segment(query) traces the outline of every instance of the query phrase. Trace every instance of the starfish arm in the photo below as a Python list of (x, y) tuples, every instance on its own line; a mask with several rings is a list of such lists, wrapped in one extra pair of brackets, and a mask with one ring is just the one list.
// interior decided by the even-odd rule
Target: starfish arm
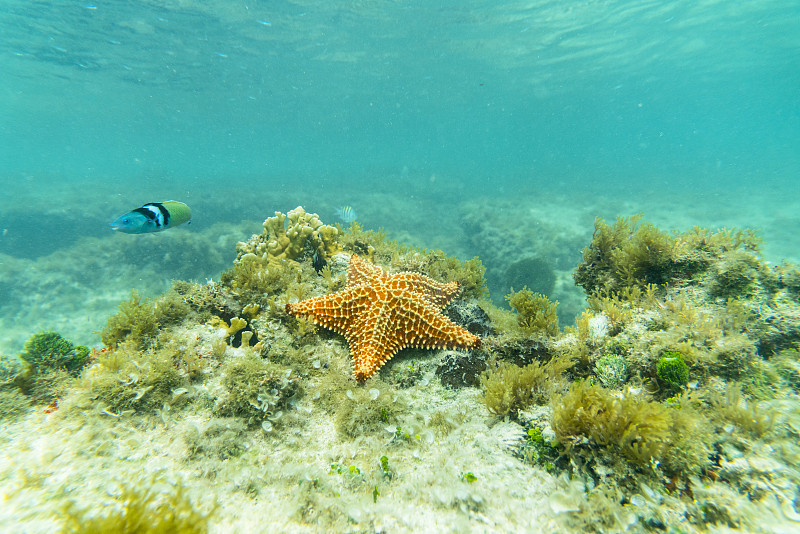
[(317, 297), (299, 302), (286, 304), (285, 309), (286, 313), (298, 317), (303, 317), (311, 320), (315, 323), (346, 336), (350, 336), (355, 319), (367, 309), (371, 290), (366, 286), (357, 286), (334, 294)]
[(429, 277), (416, 273), (401, 273), (392, 276), (388, 283), (392, 288), (398, 288), (405, 287), (417, 294), (438, 310), (442, 309), (454, 298), (459, 294), (460, 290), (459, 284), (455, 281), (447, 284), (437, 282)]
[(403, 346), (411, 346), (425, 348), (454, 348), (471, 349), (480, 347), (481, 339), (454, 323), (440, 313), (438, 309), (408, 293), (403, 293), (394, 297), (402, 303), (392, 307), (394, 317), (391, 321), (392, 327), (402, 338)]
[(360, 258), (357, 254), (353, 254), (350, 260), (347, 277), (348, 287), (360, 285), (368, 283), (374, 280), (386, 279), (389, 275), (380, 267), (369, 263)]
[(370, 377), (398, 352), (406, 346), (402, 339), (394, 334), (390, 325), (384, 320), (380, 320), (376, 323), (366, 324), (360, 329), (361, 335), (348, 339), (353, 357), (354, 375), (358, 381), (363, 381)]

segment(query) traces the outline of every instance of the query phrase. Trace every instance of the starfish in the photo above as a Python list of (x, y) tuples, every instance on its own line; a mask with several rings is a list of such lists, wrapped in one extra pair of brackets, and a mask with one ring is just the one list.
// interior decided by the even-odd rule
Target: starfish
[(360, 383), (373, 375), (386, 362), (404, 347), (438, 348), (453, 347), (468, 349), (479, 348), (481, 339), (458, 326), (441, 314), (441, 310), (461, 291), (458, 282), (443, 284), (419, 273), (403, 272), (393, 275), (353, 254), (349, 265), (347, 285), (342, 291), (285, 305), (286, 313), (298, 317), (305, 317), (326, 328), (342, 334), (350, 346), (354, 362), (354, 376)]

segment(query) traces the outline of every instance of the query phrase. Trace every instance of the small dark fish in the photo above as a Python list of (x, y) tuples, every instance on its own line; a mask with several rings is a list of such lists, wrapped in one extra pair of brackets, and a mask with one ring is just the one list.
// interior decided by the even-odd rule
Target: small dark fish
[(182, 224), (191, 220), (191, 210), (185, 203), (174, 201), (166, 201), (159, 203), (148, 203), (119, 217), (110, 224), (112, 229), (123, 233), (138, 234), (157, 232)]
[(321, 272), (323, 268), (327, 265), (327, 262), (319, 250), (315, 250), (312, 256), (312, 265), (317, 273)]

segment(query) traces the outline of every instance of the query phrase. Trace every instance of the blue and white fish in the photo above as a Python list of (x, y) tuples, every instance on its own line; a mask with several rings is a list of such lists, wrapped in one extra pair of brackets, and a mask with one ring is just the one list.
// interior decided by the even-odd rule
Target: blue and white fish
[(357, 214), (354, 209), (350, 206), (337, 207), (336, 212), (337, 216), (344, 224), (349, 224), (357, 219)]
[(157, 232), (182, 224), (191, 220), (191, 210), (185, 203), (174, 201), (166, 201), (158, 203), (148, 203), (139, 208), (133, 210), (120, 216), (110, 224), (112, 229), (123, 233), (138, 234)]

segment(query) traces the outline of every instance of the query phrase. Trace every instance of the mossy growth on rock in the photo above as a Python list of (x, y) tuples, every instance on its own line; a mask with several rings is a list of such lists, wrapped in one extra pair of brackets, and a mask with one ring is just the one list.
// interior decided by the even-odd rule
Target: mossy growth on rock
[(334, 418), (337, 430), (340, 434), (349, 438), (354, 438), (384, 430), (387, 426), (396, 425), (399, 416), (405, 411), (405, 403), (399, 396), (395, 390), (389, 386), (374, 380), (370, 385), (375, 386), (368, 389), (361, 387), (348, 389), (336, 408)]
[(19, 383), (23, 370), (19, 360), (0, 354), (0, 420), (14, 418), (25, 412), (30, 405), (30, 399), (19, 390)]
[(685, 395), (675, 396), (668, 405), (652, 401), (627, 388), (621, 394), (587, 381), (572, 383), (569, 392), (552, 400), (551, 424), (558, 441), (572, 453), (578, 448), (595, 447), (604, 452), (619, 455), (635, 466), (653, 468), (660, 465), (666, 472), (683, 476), (692, 473), (696, 474), (709, 465), (713, 438), (709, 429), (710, 423), (696, 408), (700, 404)]
[(183, 436), (187, 446), (188, 458), (192, 460), (204, 457), (225, 460), (241, 456), (248, 449), (247, 427), (241, 420), (234, 418), (220, 418), (212, 420), (208, 426), (202, 430), (195, 427), (190, 427)]
[(784, 384), (795, 393), (800, 393), (800, 353), (795, 349), (787, 349), (782, 351), (771, 359), (778, 375)]
[(42, 331), (31, 336), (27, 341), (23, 350), (20, 354), (20, 358), (28, 364), (32, 373), (41, 373), (54, 370), (64, 370), (72, 374), (77, 374), (84, 365), (89, 355), (89, 349), (84, 346), (76, 346), (64, 338), (59, 333), (52, 331)]
[(278, 422), (289, 399), (299, 392), (298, 378), (292, 374), (292, 370), (264, 359), (249, 349), (245, 349), (243, 353), (228, 360), (222, 368), (222, 383), (225, 392), (218, 398), (214, 407), (215, 414), (225, 416), (243, 417), (249, 426), (253, 426), (265, 421)]
[(147, 480), (134, 481), (122, 484), (109, 493), (114, 505), (105, 506), (101, 511), (94, 509), (83, 509), (78, 500), (71, 501), (63, 508), (61, 516), (64, 522), (63, 532), (68, 533), (95, 534), (203, 534), (208, 532), (208, 523), (216, 508), (216, 502), (207, 510), (202, 510), (191, 501), (181, 483), (168, 481), (164, 479), (151, 478)]
[(31, 405), (30, 398), (17, 389), (0, 389), (0, 421), (17, 418), (26, 412)]
[(80, 372), (83, 368), (89, 356), (89, 349), (84, 346), (75, 346), (56, 332), (50, 331), (44, 331), (33, 335), (28, 340), (20, 357), (25, 364), (24, 370), (15, 377), (14, 382), (19, 388), (21, 392), (27, 395), (36, 403), (46, 403), (63, 396), (68, 386)]
[(155, 338), (161, 328), (181, 321), (190, 313), (190, 308), (177, 292), (169, 292), (162, 296), (155, 299), (143, 299), (136, 291), (132, 291), (130, 300), (123, 302), (119, 305), (119, 312), (110, 318), (101, 333), (101, 340), (107, 346), (112, 347), (126, 340), (133, 342), (140, 349), (145, 349)]
[(706, 395), (706, 400), (713, 409), (712, 412), (720, 427), (731, 422), (736, 428), (758, 437), (762, 436), (773, 428), (777, 413), (773, 410), (767, 411), (760, 408), (759, 403), (752, 399), (748, 402), (742, 394), (742, 386), (738, 383), (729, 383), (724, 392), (708, 391)]
[(510, 293), (505, 297), (509, 304), (517, 313), (517, 324), (527, 334), (537, 333), (550, 336), (556, 336), (559, 332), (557, 309), (558, 302), (552, 302), (544, 295), (533, 292), (526, 288)]
[(662, 354), (659, 359), (656, 365), (656, 374), (660, 384), (672, 390), (678, 390), (688, 384), (689, 370), (680, 352), (669, 351)]
[(602, 291), (613, 293), (627, 287), (637, 286), (642, 288), (649, 284), (664, 286), (696, 278), (698, 274), (706, 272), (710, 265), (724, 256), (736, 257), (736, 266), (724, 270), (730, 281), (721, 284), (720, 291), (728, 294), (733, 289), (748, 286), (739, 274), (735, 273), (737, 267), (752, 267), (752, 261), (744, 261), (744, 256), (754, 257), (761, 242), (751, 230), (722, 230), (714, 232), (696, 227), (688, 232), (671, 234), (660, 230), (650, 223), (640, 223), (642, 215), (638, 214), (628, 218), (620, 217), (611, 225), (599, 218), (595, 222), (595, 229), (592, 241), (583, 251), (583, 260), (574, 273), (575, 282), (590, 294)]
[(528, 365), (521, 367), (512, 363), (504, 362), (486, 371), (481, 375), (480, 380), (483, 390), (483, 400), (489, 411), (496, 415), (503, 416), (527, 407), (531, 405), (544, 403), (555, 392), (562, 390), (567, 386), (563, 373), (572, 366), (573, 362), (568, 356), (558, 356), (553, 358), (545, 364), (535, 361)]
[(617, 354), (605, 354), (595, 362), (594, 371), (595, 375), (604, 386), (611, 389), (617, 389), (623, 386), (628, 377), (628, 368), (627, 363), (621, 355)]
[(95, 363), (82, 375), (80, 385), (88, 402), (96, 404), (99, 410), (118, 415), (129, 412), (138, 412), (143, 413), (184, 402), (188, 396), (189, 376), (182, 366), (183, 353), (170, 347), (140, 351), (133, 340), (118, 345), (115, 349), (97, 353)]
[(734, 250), (724, 256), (710, 266), (708, 286), (709, 295), (714, 298), (730, 299), (747, 297), (754, 291), (757, 281), (767, 275), (767, 270), (760, 260), (752, 254), (741, 250)]
[(248, 253), (236, 259), (232, 267), (222, 273), (220, 280), (221, 285), (231, 291), (240, 301), (257, 303), (268, 308), (269, 299), (282, 292), (292, 285), (297, 285), (300, 279), (311, 277), (313, 268), (309, 262), (301, 263), (284, 259), (280, 260)]

